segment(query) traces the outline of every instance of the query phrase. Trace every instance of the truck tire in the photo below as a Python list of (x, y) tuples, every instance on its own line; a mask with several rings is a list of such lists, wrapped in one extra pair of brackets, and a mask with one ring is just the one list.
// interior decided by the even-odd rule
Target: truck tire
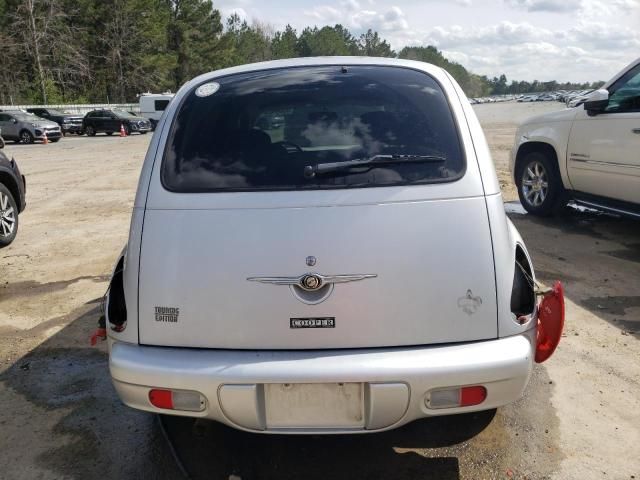
[(516, 184), (520, 201), (527, 212), (539, 216), (550, 216), (566, 205), (567, 201), (559, 170), (556, 162), (543, 152), (530, 152), (518, 161), (516, 169)]

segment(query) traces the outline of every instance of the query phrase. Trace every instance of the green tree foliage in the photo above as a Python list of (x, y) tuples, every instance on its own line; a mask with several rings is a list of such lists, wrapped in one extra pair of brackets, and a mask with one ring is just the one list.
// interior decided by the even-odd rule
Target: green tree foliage
[(185, 82), (201, 73), (239, 64), (294, 57), (341, 55), (362, 55), (378, 57), (396, 57), (427, 62), (444, 68), (456, 79), (468, 96), (477, 97), (492, 94), (516, 94), (561, 89), (565, 90), (595, 88), (601, 84), (564, 84), (556, 82), (509, 82), (504, 74), (491, 78), (474, 74), (461, 65), (448, 59), (436, 47), (406, 47), (396, 54), (385, 39), (370, 29), (356, 37), (342, 25), (304, 28), (300, 33), (288, 24), (281, 32), (256, 21), (250, 23), (233, 13), (225, 22), (210, 0), (0, 0), (0, 46), (1, 50), (0, 87), (0, 104), (23, 103), (123, 102), (135, 100), (136, 94), (147, 91), (176, 90)]
[[(20, 82), (24, 82), (26, 75), (24, 65), (20, 58), (20, 53), (21, 49), (7, 33), (5, 28), (0, 25), (0, 44), (2, 52), (2, 62), (0, 65), (0, 104), (8, 104), (12, 103), (13, 99), (19, 99), (21, 94)], [(0, 12), (0, 18), (3, 18), (1, 10)]]
[(100, 54), (95, 57), (101, 68), (101, 74), (95, 79), (101, 83), (109, 98), (118, 102), (126, 101), (129, 91), (143, 91), (149, 83), (168, 87), (172, 85), (168, 72), (175, 71), (176, 62), (166, 46), (166, 32), (157, 26), (167, 23), (169, 13), (159, 8), (159, 0), (112, 0), (108, 3), (100, 3), (96, 13), (102, 18), (101, 33), (97, 39)]
[(503, 74), (502, 76), (491, 80), (485, 79), (488, 86), (492, 94), (507, 94), (514, 95), (532, 93), (537, 93), (560, 90), (570, 91), (575, 90), (591, 90), (599, 88), (606, 83), (602, 81), (590, 83), (589, 82), (579, 83), (558, 83), (557, 81), (541, 82), (535, 80), (532, 82), (512, 80), (508, 86), (506, 78)]
[(399, 52), (399, 57), (405, 59), (416, 60), (433, 64), (447, 70), (457, 81), (468, 96), (473, 97), (480, 97), (488, 94), (490, 90), (485, 87), (485, 81), (480, 77), (469, 72), (461, 65), (455, 62), (446, 59), (438, 49), (432, 46), (425, 47), (405, 47)]
[(369, 29), (367, 32), (361, 35), (358, 41), (358, 46), (362, 55), (374, 57), (394, 57), (395, 53), (387, 41), (379, 37), (378, 33)]
[(287, 25), (284, 31), (280, 32), (281, 31), (276, 32), (272, 40), (272, 54), (274, 59), (278, 59), (293, 58), (298, 56), (298, 52), (297, 48), (298, 42), (297, 32), (289, 25)]
[(493, 83), (492, 93), (494, 94), (501, 95), (508, 93), (507, 90), (508, 90), (507, 85), (507, 80), (506, 76), (503, 74), (498, 78), (494, 78), (492, 83)]
[(269, 60), (273, 58), (272, 51), (272, 40), (269, 26), (256, 23), (250, 27), (247, 22), (242, 20), (237, 14), (233, 14), (227, 19), (226, 31), (223, 37), (222, 46), (229, 51), (227, 65), (235, 65)]
[[(64, 96), (65, 89), (68, 85), (83, 81), (88, 74), (88, 69), (83, 57), (78, 54), (78, 49), (70, 41), (74, 32), (64, 0), (5, 0), (4, 7), (2, 31), (6, 32), (9, 55), (8, 61), (3, 63), (2, 68), (16, 68), (19, 72), (16, 79), (31, 96), (41, 102), (47, 102), (50, 96)], [(17, 96), (21, 93), (20, 87), (13, 86)]]
[(228, 60), (228, 52), (219, 49), (223, 30), (220, 12), (213, 8), (211, 0), (165, 0), (165, 4), (169, 11), (169, 18), (166, 27), (168, 43), (167, 42), (168, 52), (174, 57), (175, 63), (171, 76), (173, 81), (173, 87), (176, 89), (195, 75), (224, 66)]
[(315, 27), (312, 28), (308, 27), (303, 30), (298, 40), (297, 48), (298, 56), (304, 57), (315, 56), (327, 56), (356, 55), (360, 54), (357, 41), (343, 25), (336, 25), (333, 27), (326, 26), (321, 28)]

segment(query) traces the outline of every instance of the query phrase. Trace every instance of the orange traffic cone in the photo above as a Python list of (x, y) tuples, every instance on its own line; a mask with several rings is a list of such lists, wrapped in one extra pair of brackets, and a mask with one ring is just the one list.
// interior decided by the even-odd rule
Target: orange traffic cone
[(125, 125), (121, 124), (120, 131), (120, 137), (126, 137), (127, 135), (126, 130), (125, 132), (124, 126)]
[(46, 145), (49, 143), (46, 131), (44, 131), (43, 134), (43, 144)]

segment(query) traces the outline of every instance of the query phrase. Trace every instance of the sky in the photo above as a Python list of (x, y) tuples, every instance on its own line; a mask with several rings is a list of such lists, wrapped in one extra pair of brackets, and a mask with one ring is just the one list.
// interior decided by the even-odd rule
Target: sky
[(369, 28), (376, 30), (398, 51), (405, 46), (436, 46), (447, 58), (458, 62), (474, 73), (495, 77), (504, 73), (509, 80), (571, 81), (576, 82), (606, 81), (625, 66), (640, 56), (640, 0), (333, 0), (214, 0), (214, 4), (225, 16), (235, 12), (251, 23), (255, 21), (268, 24), (277, 30), (290, 24), (300, 32), (305, 26), (342, 24), (358, 35)]

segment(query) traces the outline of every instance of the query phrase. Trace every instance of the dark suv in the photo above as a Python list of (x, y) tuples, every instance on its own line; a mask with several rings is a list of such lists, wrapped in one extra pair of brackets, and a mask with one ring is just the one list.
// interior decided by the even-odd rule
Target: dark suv
[[(0, 150), (0, 248), (7, 246), (15, 239), (18, 228), (18, 214), (23, 211), (26, 205), (25, 195), (26, 189), (26, 185), (24, 177), (20, 172), (17, 164), (14, 159), (9, 160), (7, 156)], [(0, 142), (2, 146), (4, 142)]]
[(127, 135), (133, 132), (137, 132), (141, 134), (145, 134), (151, 130), (151, 125), (149, 121), (143, 118), (135, 116), (130, 113), (123, 110), (115, 109), (109, 110), (106, 109), (94, 110), (86, 114), (83, 120), (83, 127), (86, 134), (93, 137), (96, 133), (103, 132), (109, 135), (119, 132), (122, 127)]
[(39, 117), (58, 123), (62, 130), (63, 134), (71, 133), (82, 134), (82, 124), (83, 116), (62, 112), (58, 110), (38, 107), (39, 108), (28, 108), (27, 112), (32, 113)]

